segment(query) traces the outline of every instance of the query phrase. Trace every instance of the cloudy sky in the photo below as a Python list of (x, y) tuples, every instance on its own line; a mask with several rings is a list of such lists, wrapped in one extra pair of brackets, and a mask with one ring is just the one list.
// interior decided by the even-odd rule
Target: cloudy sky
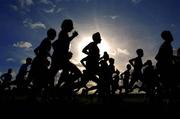
[(129, 59), (136, 56), (135, 50), (139, 48), (144, 48), (144, 54), (143, 61), (151, 58), (154, 62), (154, 58), (162, 42), (160, 34), (163, 30), (170, 30), (174, 37), (173, 47), (176, 49), (180, 46), (180, 0), (1, 0), (0, 3), (0, 53), (0, 72), (5, 72), (9, 68), (13, 68), (16, 72), (26, 57), (34, 57), (33, 49), (37, 47), (46, 35), (47, 29), (51, 27), (55, 29), (59, 32), (62, 21), (67, 18), (73, 19), (75, 30), (79, 31), (79, 36), (72, 41), (71, 50), (74, 53), (72, 61), (79, 66), (79, 60), (85, 56), (81, 51), (84, 46), (91, 41), (92, 34), (96, 32), (100, 32), (103, 40), (99, 46), (102, 54), (105, 50), (109, 53), (111, 57), (115, 58), (116, 65), (119, 70), (123, 70)]

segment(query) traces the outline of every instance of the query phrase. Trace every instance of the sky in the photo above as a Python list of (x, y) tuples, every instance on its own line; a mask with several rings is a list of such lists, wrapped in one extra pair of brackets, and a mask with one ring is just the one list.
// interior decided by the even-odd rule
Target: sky
[(92, 41), (92, 34), (96, 32), (100, 32), (102, 38), (102, 42), (99, 46), (102, 55), (106, 50), (115, 61), (116, 68), (121, 71), (125, 70), (125, 67), (129, 59), (136, 57), (136, 49), (142, 48), (144, 51), (143, 63), (148, 59), (152, 60), (154, 64), (157, 62), (153, 59), (157, 53), (159, 48), (163, 41), (160, 36), (161, 32), (164, 30), (170, 30), (174, 38), (172, 45), (175, 51), (180, 45), (180, 0), (1, 0), (0, 3), (0, 74), (7, 71), (8, 68), (12, 68), (16, 74), (21, 65), (27, 57), (34, 57), (35, 55), (33, 51), (41, 42), (46, 37), (46, 33), (49, 28), (54, 28), (58, 33), (61, 29), (60, 28), (61, 24), (64, 19), (72, 19), (74, 23), (74, 30), (78, 31), (79, 35), (71, 43), (70, 49), (73, 53), (72, 62), (76, 64), (81, 69), (80, 60), (85, 56), (82, 52), (82, 50), (88, 43)]

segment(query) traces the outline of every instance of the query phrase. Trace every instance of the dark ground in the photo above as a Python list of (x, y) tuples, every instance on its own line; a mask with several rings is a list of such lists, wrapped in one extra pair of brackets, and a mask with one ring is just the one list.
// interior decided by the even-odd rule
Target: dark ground
[(118, 95), (106, 97), (92, 96), (94, 95), (88, 96), (79, 96), (81, 95), (73, 96), (69, 96), (56, 97), (45, 99), (39, 97), (35, 98), (30, 98), (26, 96), (19, 95), (13, 96), (10, 93), (5, 95), (1, 94), (0, 99), (0, 111), (1, 115), (6, 116), (19, 117), (19, 116), (24, 118), (28, 117), (46, 117), (53, 116), (50, 118), (62, 118), (60, 117), (67, 118), (103, 118), (103, 117), (112, 119), (115, 118), (122, 118), (120, 117), (127, 118), (165, 118), (169, 117), (171, 119), (180, 118), (180, 100), (178, 99), (169, 103), (167, 99), (160, 100), (156, 97), (150, 100), (143, 94), (138, 94)]

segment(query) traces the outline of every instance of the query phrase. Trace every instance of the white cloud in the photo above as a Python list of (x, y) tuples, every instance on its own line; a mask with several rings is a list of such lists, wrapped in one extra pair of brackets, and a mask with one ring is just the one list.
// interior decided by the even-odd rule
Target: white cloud
[(28, 6), (30, 6), (34, 4), (33, 0), (18, 0), (20, 4), (21, 7), (24, 8)]
[(125, 55), (129, 56), (130, 54), (128, 50), (126, 49), (124, 49), (118, 48), (114, 50), (109, 53), (114, 56), (121, 54), (122, 56), (122, 54)]
[(26, 63), (26, 59), (22, 59), (20, 62), (21, 64), (25, 64)]
[(62, 11), (63, 9), (62, 8), (58, 8), (56, 11), (56, 13), (58, 13)]
[(31, 28), (32, 29), (46, 29), (45, 23), (44, 25), (42, 22), (34, 22), (30, 19), (25, 19), (23, 22), (24, 26), (27, 27)]
[(55, 9), (56, 8), (52, 8), (50, 9), (44, 9), (43, 11), (46, 13), (54, 13)]
[(40, 3), (47, 4), (52, 4), (52, 1), (48, 0), (40, 0)]
[(48, 5), (54, 8), (57, 6), (51, 1), (49, 0), (40, 0), (40, 3)]
[(26, 14), (26, 12), (30, 12), (31, 10), (30, 8), (33, 4), (34, 6), (34, 1), (32, 0), (17, 0), (17, 4), (15, 5), (10, 5), (10, 6), (13, 10), (18, 11), (22, 14), (24, 14), (22, 15)]
[(29, 5), (27, 6), (32, 5), (34, 4), (33, 0), (24, 0), (26, 1), (26, 5)]
[(10, 5), (10, 6), (14, 11), (18, 11), (18, 6), (14, 5)]
[(30, 42), (24, 41), (19, 41), (21, 42), (14, 43), (13, 46), (18, 48), (31, 49), (32, 48), (32, 44)]
[(30, 27), (33, 29), (42, 29), (40, 28), (45, 29), (46, 29), (46, 28), (45, 24), (44, 24), (40, 22), (38, 22), (30, 24)]
[(17, 75), (15, 71), (12, 71), (12, 80), (13, 80), (16, 78), (16, 74)]
[(110, 16), (112, 20), (113, 19), (114, 20), (118, 18), (120, 16)]
[(49, 9), (44, 9), (42, 10), (46, 13), (60, 13), (63, 9), (64, 8), (60, 8), (56, 9), (56, 7), (53, 7)]
[(115, 20), (120, 16), (117, 15), (114, 15), (110, 16), (104, 16), (104, 18), (113, 19), (111, 20)]
[(46, 13), (52, 13), (56, 12), (57, 13), (61, 11), (62, 10), (58, 9), (56, 11), (56, 6), (52, 1), (48, 0), (40, 0), (40, 3), (44, 4), (46, 6), (45, 9), (42, 10)]
[(134, 4), (137, 4), (143, 1), (141, 0), (132, 0), (130, 1)]
[(117, 48), (117, 51), (119, 54), (130, 55), (129, 51), (127, 49), (123, 49)]
[(173, 28), (177, 26), (175, 24), (171, 24), (171, 25), (169, 26)]
[(9, 62), (13, 62), (14, 60), (14, 58), (7, 58), (6, 61)]

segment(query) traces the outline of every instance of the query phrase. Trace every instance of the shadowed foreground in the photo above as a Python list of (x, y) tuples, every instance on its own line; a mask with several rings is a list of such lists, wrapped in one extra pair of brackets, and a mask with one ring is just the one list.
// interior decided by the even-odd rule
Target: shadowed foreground
[(69, 97), (67, 96), (55, 97), (47, 99), (38, 98), (34, 99), (30, 99), (29, 97), (25, 96), (13, 96), (11, 94), (7, 95), (1, 95), (0, 101), (1, 109), (1, 113), (7, 116), (23, 116), (21, 115), (29, 116), (33, 116), (37, 115), (42, 117), (43, 116), (57, 116), (74, 117), (83, 118), (87, 116), (88, 117), (116, 117), (118, 116), (138, 118), (143, 117), (152, 117), (154, 118), (158, 116), (159, 117), (180, 117), (179, 110), (180, 102), (179, 98), (174, 101), (170, 102), (164, 98), (163, 100), (158, 100), (158, 98), (156, 97), (150, 101), (148, 97), (147, 99), (144, 94), (135, 94), (121, 95), (117, 95), (106, 97), (102, 97), (91, 95), (87, 96), (83, 96), (79, 95)]

